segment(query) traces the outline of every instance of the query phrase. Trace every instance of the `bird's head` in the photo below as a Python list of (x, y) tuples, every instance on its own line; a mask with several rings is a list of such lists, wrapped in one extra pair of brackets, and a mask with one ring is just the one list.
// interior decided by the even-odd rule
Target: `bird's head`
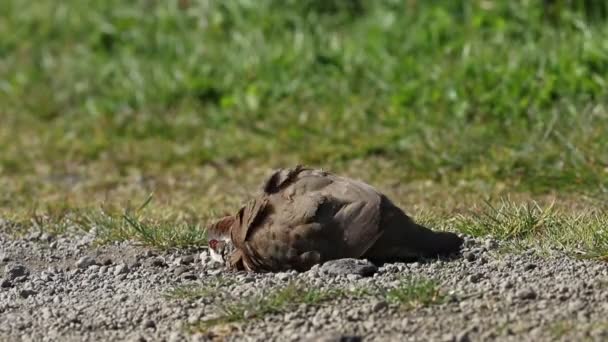
[(235, 220), (234, 216), (225, 216), (216, 222), (209, 228), (207, 233), (210, 255), (213, 260), (220, 263), (225, 263), (231, 253), (234, 249), (234, 246), (231, 240), (231, 228)]

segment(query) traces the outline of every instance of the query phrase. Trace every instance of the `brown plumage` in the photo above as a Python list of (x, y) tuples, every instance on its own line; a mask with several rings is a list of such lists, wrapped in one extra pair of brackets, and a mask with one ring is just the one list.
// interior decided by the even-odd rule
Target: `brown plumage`
[(452, 233), (432, 231), (415, 223), (385, 196), (368, 184), (322, 171), (299, 166), (293, 169), (282, 169), (275, 171), (263, 185), (261, 193), (245, 205), (236, 215), (223, 218), (210, 229), (211, 241), (217, 242), (216, 238), (223, 239), (233, 244), (233, 252), (227, 257), (229, 266), (234, 269), (263, 272), (293, 269), (303, 271), (318, 263), (338, 258), (365, 258), (375, 261), (403, 260), (421, 257), (433, 257), (458, 252), (463, 239)]

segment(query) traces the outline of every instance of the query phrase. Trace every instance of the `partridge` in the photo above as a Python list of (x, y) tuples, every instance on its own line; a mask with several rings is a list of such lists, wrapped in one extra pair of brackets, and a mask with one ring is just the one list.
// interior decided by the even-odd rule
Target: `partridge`
[(292, 169), (278, 169), (265, 181), (259, 194), (238, 211), (236, 215), (224, 217), (209, 228), (209, 246), (213, 258), (219, 261), (225, 261), (231, 269), (259, 272), (274, 272), (292, 269), (304, 271), (316, 264), (335, 259), (346, 258), (364, 258), (374, 262), (382, 262), (448, 255), (458, 252), (463, 241), (457, 234), (446, 232), (436, 232), (417, 224), (385, 196), (373, 187), (363, 182), (333, 174), (325, 171), (298, 166)]

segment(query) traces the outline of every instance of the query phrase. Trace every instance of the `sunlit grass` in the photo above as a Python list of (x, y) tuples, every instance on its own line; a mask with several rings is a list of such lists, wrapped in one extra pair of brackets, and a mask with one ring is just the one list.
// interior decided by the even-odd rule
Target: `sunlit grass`
[(391, 302), (397, 304), (401, 307), (407, 309), (414, 309), (440, 303), (443, 301), (443, 295), (440, 290), (437, 283), (428, 279), (421, 279), (411, 278), (400, 281), (402, 282), (396, 287), (388, 290), (385, 297)]
[[(5, 226), (15, 233), (33, 228), (59, 233), (72, 229), (87, 231), (95, 226), (101, 242), (131, 239), (160, 249), (205, 244), (204, 227), (216, 216), (235, 211), (256, 188), (270, 168), (305, 163), (359, 178), (379, 187), (411, 214), (427, 213), (434, 226), (477, 236), (489, 235), (512, 241), (563, 247), (576, 255), (606, 257), (605, 199), (608, 194), (608, 94), (608, 50), (605, 5), (552, 7), (539, 1), (347, 1), (282, 1), (274, 0), (246, 1), (113, 1), (86, 3), (78, 0), (29, 2), (10, 0), (0, 2), (0, 217), (15, 223)], [(568, 209), (537, 202), (557, 194)], [(135, 208), (153, 192), (155, 201), (139, 212)], [(484, 201), (511, 195), (510, 202)]]
[(296, 309), (301, 304), (315, 306), (328, 301), (338, 299), (341, 295), (343, 291), (333, 290), (324, 290), (310, 287), (291, 282), (287, 286), (277, 289), (273, 289), (268, 293), (250, 299), (236, 300), (218, 303), (217, 307), (219, 311), (218, 317), (202, 321), (191, 328), (197, 330), (206, 330), (217, 325), (227, 324), (240, 322), (246, 319), (260, 319), (267, 315), (286, 313), (287, 311)]

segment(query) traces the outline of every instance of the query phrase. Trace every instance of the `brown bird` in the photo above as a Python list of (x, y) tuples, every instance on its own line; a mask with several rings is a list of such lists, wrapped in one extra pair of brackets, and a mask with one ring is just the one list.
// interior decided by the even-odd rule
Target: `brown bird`
[(377, 262), (415, 259), (421, 257), (434, 257), (458, 252), (463, 240), (455, 234), (446, 232), (435, 232), (417, 224), (384, 195), (371, 186), (359, 181), (335, 175), (324, 171), (297, 166), (293, 169), (281, 169), (276, 171), (264, 182), (261, 193), (240, 209), (236, 215), (223, 217), (209, 229), (209, 245), (212, 257), (219, 261), (226, 261), (231, 269), (262, 272), (267, 271), (281, 271), (291, 269), (304, 271), (316, 264), (335, 259), (346, 258), (364, 258)]

